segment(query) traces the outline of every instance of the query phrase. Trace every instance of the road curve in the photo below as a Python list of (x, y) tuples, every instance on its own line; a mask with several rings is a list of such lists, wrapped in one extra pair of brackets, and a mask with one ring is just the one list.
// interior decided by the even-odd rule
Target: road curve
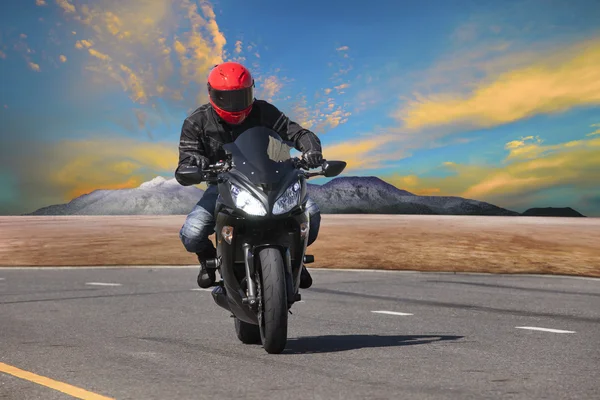
[[(0, 268), (0, 399), (68, 399), (73, 397), (59, 390), (63, 383), (109, 399), (191, 399), (214, 398), (279, 399), (495, 399), (600, 399), (600, 280), (583, 278), (376, 271), (312, 270), (314, 286), (302, 292), (303, 302), (295, 305), (290, 316), (288, 348), (282, 355), (267, 355), (261, 347), (244, 345), (237, 340), (229, 313), (214, 304), (208, 291), (195, 290), (195, 268), (130, 268)], [(9, 366), (57, 382), (55, 388), (7, 372)]]

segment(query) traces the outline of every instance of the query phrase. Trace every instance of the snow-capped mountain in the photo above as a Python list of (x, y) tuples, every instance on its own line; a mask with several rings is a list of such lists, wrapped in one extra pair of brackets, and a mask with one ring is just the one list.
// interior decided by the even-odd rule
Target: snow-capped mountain
[(204, 192), (194, 186), (182, 186), (173, 178), (168, 180), (162, 177), (157, 177), (135, 188), (111, 190), (97, 190), (74, 199), (68, 203), (46, 207), (35, 211), (30, 215), (174, 215), (188, 214)]
[[(466, 215), (520, 215), (519, 213), (508, 210), (481, 201), (445, 196), (419, 196), (397, 188), (375, 177), (339, 177), (323, 185), (308, 184), (308, 190), (311, 197), (319, 206), (323, 213), (413, 214)], [(74, 199), (68, 203), (41, 208), (29, 215), (180, 215), (189, 213), (202, 195), (203, 191), (193, 186), (181, 186), (174, 178), (168, 180), (159, 176), (133, 189), (97, 190)]]

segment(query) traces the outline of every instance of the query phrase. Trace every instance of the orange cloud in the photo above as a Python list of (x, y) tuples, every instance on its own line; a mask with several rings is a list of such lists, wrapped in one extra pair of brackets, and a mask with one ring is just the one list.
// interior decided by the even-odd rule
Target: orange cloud
[(67, 57), (63, 55), (60, 55), (59, 58), (61, 62), (65, 63), (67, 61)]
[(101, 60), (105, 61), (109, 61), (111, 60), (110, 56), (109, 56), (94, 49), (90, 48), (88, 50), (91, 55)]
[(62, 191), (65, 200), (69, 200), (80, 195), (99, 189), (111, 189), (137, 187), (143, 182), (162, 174), (172, 175), (177, 165), (178, 157), (177, 145), (170, 143), (141, 142), (129, 139), (108, 139), (106, 140), (72, 141), (64, 141), (58, 144), (52, 150), (53, 157), (48, 160), (49, 166), (46, 179)]
[[(600, 133), (600, 129), (598, 129), (586, 135), (587, 136), (599, 135)], [(589, 127), (593, 128), (597, 128), (596, 127), (600, 128), (600, 123), (595, 123), (597, 124), (593, 124)]]
[(28, 65), (30, 68), (31, 69), (36, 72), (40, 72), (40, 70), (41, 70), (39, 65), (35, 63), (30, 61), (29, 63), (28, 61)]
[(47, 5), (46, 1), (44, 0), (36, 0), (36, 5), (39, 6), (43, 6)]
[(417, 130), (425, 127), (448, 125), (462, 123), (477, 127), (491, 127), (512, 122), (538, 114), (558, 113), (579, 106), (600, 104), (600, 39), (588, 41), (563, 49), (523, 67), (501, 73), (494, 78), (481, 83), (470, 93), (464, 96), (449, 93), (427, 96), (417, 96), (417, 100), (410, 101), (395, 114), (408, 130)]
[(93, 44), (93, 42), (88, 40), (78, 40), (75, 45), (75, 46), (77, 49), (90, 48)]
[(6, 54), (0, 50), (0, 58), (2, 59), (6, 59)]
[(600, 182), (597, 178), (597, 173), (600, 169), (600, 138), (595, 139), (570, 141), (554, 145), (542, 145), (541, 141), (534, 143), (529, 140), (527, 145), (537, 148), (529, 150), (528, 154), (517, 157), (511, 155), (514, 150), (524, 147), (522, 145), (506, 146), (509, 153), (506, 159), (509, 163), (499, 167), (476, 165), (467, 165), (450, 162), (444, 163), (443, 168), (453, 174), (449, 176), (439, 177), (418, 177), (414, 175), (403, 176), (399, 175), (390, 176), (384, 180), (417, 194), (436, 193), (443, 195), (456, 195), (468, 198), (492, 202), (499, 202), (507, 206), (514, 204), (530, 193), (561, 187), (589, 189), (600, 188)]
[(342, 160), (348, 163), (346, 171), (371, 168), (376, 168), (382, 159), (376, 152), (392, 140), (389, 136), (382, 136), (366, 139), (362, 139), (324, 146), (323, 150), (325, 158), (332, 160)]
[[(185, 100), (189, 103), (206, 100), (205, 90), (191, 86), (203, 84), (211, 67), (222, 62), (226, 40), (216, 21), (216, 15), (208, 2), (198, 2), (190, 0), (148, 0), (133, 2), (117, 2), (110, 0), (99, 0), (75, 7), (69, 2), (64, 0), (58, 5), (73, 14), (70, 18), (82, 24), (91, 35), (89, 39), (76, 41), (76, 49), (87, 49), (90, 56), (86, 70), (94, 72), (94, 78), (84, 84), (92, 84), (99, 88), (108, 88), (111, 81), (119, 84), (126, 90), (133, 101), (156, 104), (156, 98), (168, 98), (178, 101)], [(176, 60), (182, 65), (178, 70), (173, 64)], [(185, 25), (182, 35), (176, 34)]]
[(70, 13), (75, 13), (75, 8), (73, 4), (69, 3), (69, 1), (67, 0), (56, 0), (56, 2), (65, 12)]

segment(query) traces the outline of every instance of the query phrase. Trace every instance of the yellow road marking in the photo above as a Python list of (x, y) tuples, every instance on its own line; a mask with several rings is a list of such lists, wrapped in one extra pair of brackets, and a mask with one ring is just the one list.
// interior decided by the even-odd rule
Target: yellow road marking
[(114, 400), (114, 399), (107, 397), (61, 382), (26, 371), (17, 368), (0, 362), (0, 372), (2, 372), (52, 389), (62, 392), (79, 399), (86, 400)]

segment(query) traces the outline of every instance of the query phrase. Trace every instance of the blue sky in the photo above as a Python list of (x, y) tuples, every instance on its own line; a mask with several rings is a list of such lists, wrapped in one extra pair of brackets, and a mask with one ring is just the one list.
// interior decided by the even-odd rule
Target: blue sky
[(257, 97), (268, 100), (321, 137), (326, 158), (345, 159), (350, 163), (345, 175), (374, 175), (416, 194), (455, 195), (486, 201), (518, 211), (534, 206), (572, 206), (587, 215), (600, 216), (600, 57), (600, 4), (596, 1), (370, 1), (307, 1), (285, 4), (275, 1), (113, 0), (6, 0), (0, 20), (0, 214), (15, 214), (62, 202), (95, 189), (133, 187), (156, 176), (172, 177), (177, 159), (177, 144), (183, 118), (206, 100), (205, 81), (209, 67), (220, 61), (237, 60), (249, 67), (257, 80)]

